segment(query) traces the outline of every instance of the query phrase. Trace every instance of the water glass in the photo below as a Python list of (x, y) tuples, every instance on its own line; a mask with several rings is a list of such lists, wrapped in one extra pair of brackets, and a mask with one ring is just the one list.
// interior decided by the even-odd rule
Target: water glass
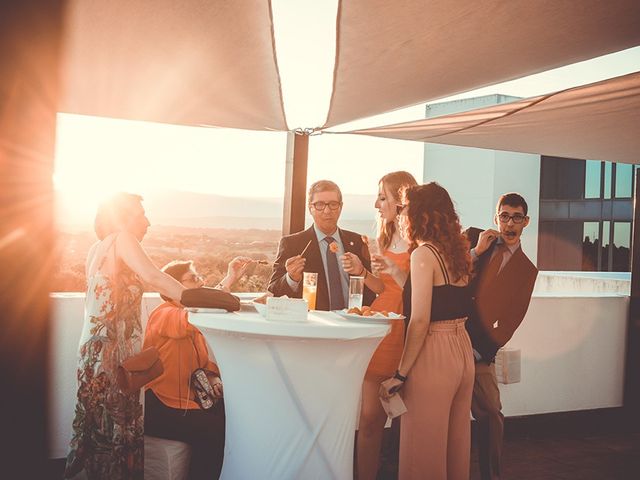
[(356, 307), (361, 308), (363, 300), (364, 276), (351, 276), (349, 284), (349, 301), (348, 308)]
[(303, 288), (302, 297), (307, 301), (309, 310), (315, 310), (316, 306), (317, 284), (318, 273), (314, 272), (303, 272)]

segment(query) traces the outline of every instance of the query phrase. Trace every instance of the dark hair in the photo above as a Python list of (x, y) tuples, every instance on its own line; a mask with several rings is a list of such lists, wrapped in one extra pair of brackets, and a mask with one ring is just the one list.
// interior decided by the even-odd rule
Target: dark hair
[(339, 197), (339, 201), (342, 202), (342, 194), (340, 189), (337, 184), (329, 180), (320, 180), (313, 183), (310, 187), (308, 193), (308, 203), (310, 203), (314, 195), (314, 194), (326, 191), (333, 191), (337, 192)]
[(97, 211), (94, 223), (94, 229), (99, 240), (102, 240), (112, 233), (122, 230), (122, 228), (132, 216), (135, 207), (141, 204), (143, 197), (135, 194), (121, 192), (115, 194), (100, 204)]
[[(175, 279), (180, 282), (185, 273), (187, 273), (193, 265), (193, 261), (189, 260), (184, 261), (178, 260), (173, 260), (161, 268), (161, 271), (169, 275)], [(161, 298), (166, 301), (171, 301), (172, 299), (160, 294)]]
[(524, 198), (519, 194), (514, 192), (502, 194), (496, 206), (496, 213), (498, 213), (502, 205), (507, 205), (515, 208), (519, 207), (523, 207), (523, 212), (525, 216), (528, 214), (528, 206)]
[(469, 244), (462, 234), (460, 222), (452, 201), (447, 191), (437, 183), (433, 182), (427, 184), (408, 188), (405, 192), (405, 199), (408, 204), (407, 212), (408, 222), (408, 234), (410, 242), (410, 252), (418, 246), (418, 240), (433, 243), (443, 255), (451, 271), (448, 272), (454, 283), (468, 275), (471, 269), (471, 260), (469, 252)]
[[(386, 174), (380, 179), (379, 184), (382, 184), (384, 190), (392, 195), (396, 200), (400, 201), (404, 190), (409, 187), (418, 185), (415, 179), (409, 172), (403, 171), (397, 171)], [(389, 246), (396, 229), (395, 222), (388, 222), (384, 219), (380, 217), (378, 225), (378, 242), (382, 251), (386, 250)]]

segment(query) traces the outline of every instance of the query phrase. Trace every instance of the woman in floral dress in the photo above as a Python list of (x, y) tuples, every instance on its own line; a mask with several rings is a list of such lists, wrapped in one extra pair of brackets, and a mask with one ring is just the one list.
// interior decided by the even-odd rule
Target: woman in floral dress
[(143, 450), (143, 414), (139, 391), (128, 395), (120, 391), (116, 383), (116, 369), (124, 360), (140, 351), (142, 336), (140, 313), (144, 281), (168, 297), (179, 300), (185, 287), (155, 267), (140, 245), (149, 225), (139, 195), (119, 193), (100, 206), (95, 221), (95, 230), (99, 240), (89, 251), (86, 267), (88, 288), (86, 296), (84, 324), (79, 346), (78, 389), (72, 438), (65, 471), (65, 478), (112, 479), (142, 479), (144, 475)]

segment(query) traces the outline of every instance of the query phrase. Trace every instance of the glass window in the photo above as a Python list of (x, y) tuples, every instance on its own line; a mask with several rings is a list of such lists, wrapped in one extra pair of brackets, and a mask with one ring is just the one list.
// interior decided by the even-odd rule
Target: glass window
[(609, 259), (610, 227), (611, 221), (603, 221), (602, 224), (601, 253), (600, 267), (599, 270), (604, 271), (609, 271)]
[(604, 199), (611, 199), (612, 176), (612, 162), (604, 162)]
[(599, 222), (584, 222), (583, 227), (582, 259), (582, 271), (598, 271), (598, 256), (599, 234)]
[(584, 198), (600, 198), (601, 194), (601, 174), (602, 162), (594, 160), (587, 160), (585, 166), (585, 193)]
[(633, 170), (633, 165), (627, 164), (622, 164), (620, 163), (616, 165), (615, 196), (618, 198), (629, 198), (632, 196)]
[(614, 235), (612, 249), (612, 255), (613, 259), (612, 271), (630, 271), (630, 261), (631, 226), (631, 222), (614, 222)]

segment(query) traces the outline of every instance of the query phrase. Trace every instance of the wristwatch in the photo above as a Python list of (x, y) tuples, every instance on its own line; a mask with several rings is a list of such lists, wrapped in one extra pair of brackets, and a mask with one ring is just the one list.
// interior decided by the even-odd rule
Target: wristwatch
[(393, 376), (393, 378), (397, 379), (405, 383), (408, 378), (408, 375), (406, 376), (401, 375), (397, 369)]

